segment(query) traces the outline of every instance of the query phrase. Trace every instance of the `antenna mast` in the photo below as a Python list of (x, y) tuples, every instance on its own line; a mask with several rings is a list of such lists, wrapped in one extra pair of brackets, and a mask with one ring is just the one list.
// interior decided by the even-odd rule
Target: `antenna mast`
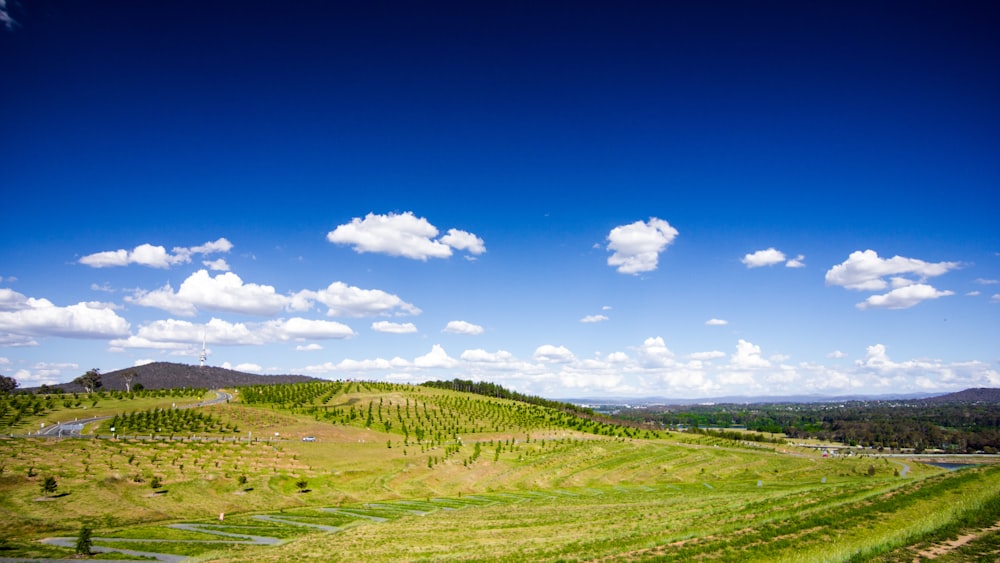
[(203, 345), (202, 350), (200, 356), (200, 367), (204, 368), (207, 357), (206, 344), (206, 337), (203, 331)]

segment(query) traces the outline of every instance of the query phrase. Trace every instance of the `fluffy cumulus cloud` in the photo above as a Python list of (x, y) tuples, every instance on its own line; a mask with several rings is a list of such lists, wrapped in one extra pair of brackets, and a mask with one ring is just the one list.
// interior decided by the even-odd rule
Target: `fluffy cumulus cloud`
[(747, 369), (766, 368), (771, 366), (771, 362), (761, 357), (761, 347), (739, 338), (736, 348), (736, 352), (731, 356), (730, 361), (731, 366), (737, 369)]
[(273, 286), (245, 283), (236, 273), (228, 272), (212, 276), (205, 270), (200, 270), (187, 278), (175, 292), (169, 284), (152, 291), (138, 290), (131, 296), (125, 298), (127, 302), (142, 306), (158, 308), (182, 316), (194, 316), (199, 311), (227, 312), (263, 316), (273, 316), (285, 311), (309, 311), (317, 302), (327, 306), (327, 316), (344, 317), (357, 317), (387, 314), (395, 311), (401, 314), (419, 314), (420, 310), (396, 296), (380, 290), (365, 290), (336, 281), (320, 291), (303, 290), (291, 295), (280, 295)]
[(1000, 373), (988, 364), (979, 361), (957, 362), (947, 362), (931, 359), (917, 359), (898, 362), (891, 359), (884, 344), (877, 344), (867, 347), (864, 360), (857, 360), (855, 372), (859, 378), (878, 381), (888, 389), (898, 389), (934, 391), (956, 390), (973, 387), (1000, 387)]
[(793, 268), (801, 268), (805, 266), (804, 262), (805, 256), (800, 254), (790, 260), (786, 257), (785, 253), (770, 246), (769, 248), (746, 254), (740, 261), (749, 268), (755, 268), (767, 266), (771, 266), (784, 262), (786, 267)]
[(779, 263), (784, 262), (786, 258), (784, 253), (772, 247), (765, 250), (760, 250), (752, 253), (746, 254), (741, 261), (749, 268), (753, 268), (773, 265)]
[(273, 286), (245, 283), (236, 273), (228, 272), (212, 277), (207, 270), (199, 270), (187, 278), (175, 293), (169, 284), (161, 288), (148, 292), (140, 290), (126, 300), (137, 305), (159, 308), (178, 315), (193, 316), (200, 310), (270, 316), (280, 313), (288, 303), (288, 297), (277, 294)]
[(876, 308), (903, 309), (916, 305), (923, 301), (940, 297), (954, 295), (954, 292), (947, 290), (938, 290), (928, 284), (914, 284), (899, 287), (885, 294), (871, 296), (856, 305), (860, 309)]
[(442, 332), (453, 334), (474, 335), (482, 334), (484, 330), (482, 326), (477, 325), (461, 320), (455, 320), (447, 323)]
[(371, 324), (371, 329), (377, 332), (397, 334), (402, 334), (417, 333), (417, 327), (412, 323), (397, 323), (386, 321), (378, 321)]
[(887, 293), (872, 296), (857, 305), (860, 309), (877, 308), (901, 309), (911, 307), (923, 301), (955, 294), (951, 291), (940, 291), (926, 283), (927, 278), (939, 276), (962, 266), (960, 262), (942, 262), (932, 263), (917, 259), (898, 256), (886, 259), (881, 257), (873, 250), (853, 251), (844, 262), (834, 266), (825, 273), (826, 284), (853, 290), (875, 292), (893, 288)]
[(378, 253), (425, 261), (429, 258), (449, 258), (453, 253), (453, 249), (463, 250), (475, 255), (483, 254), (486, 250), (484, 241), (472, 233), (451, 228), (445, 236), (438, 238), (439, 230), (425, 218), (417, 217), (410, 211), (400, 214), (381, 215), (370, 213), (364, 218), (355, 218), (349, 223), (340, 225), (326, 235), (330, 243), (352, 246), (357, 253)]
[(599, 315), (589, 315), (582, 318), (580, 320), (581, 323), (598, 323), (610, 320), (608, 316), (597, 314)]
[(453, 249), (467, 251), (475, 256), (486, 252), (484, 240), (473, 234), (453, 228), (448, 230), (448, 233), (439, 240)]
[(573, 361), (575, 358), (572, 352), (564, 346), (556, 346), (547, 344), (537, 347), (534, 353), (534, 359), (541, 362), (550, 363), (564, 363)]
[(608, 266), (616, 267), (619, 273), (636, 275), (640, 273), (656, 270), (659, 256), (674, 240), (680, 233), (666, 221), (653, 217), (648, 222), (638, 221), (634, 223), (613, 228), (607, 236), (607, 250), (614, 253), (607, 259)]
[(716, 318), (708, 319), (705, 324), (708, 326), (724, 326), (728, 325), (728, 321), (726, 320)]
[(165, 269), (178, 264), (189, 263), (194, 254), (204, 255), (218, 253), (228, 253), (232, 248), (232, 243), (223, 237), (217, 240), (193, 247), (174, 247), (170, 253), (162, 246), (156, 246), (147, 243), (136, 246), (130, 251), (123, 249), (97, 252), (80, 258), (79, 263), (90, 267), (99, 268), (124, 266), (135, 264), (155, 268)]
[(435, 368), (446, 369), (456, 367), (458, 361), (450, 357), (444, 349), (439, 345), (435, 344), (429, 353), (415, 358), (413, 364), (419, 368)]
[(677, 364), (674, 353), (667, 347), (663, 338), (658, 336), (647, 338), (637, 350), (638, 359), (642, 366), (649, 368), (653, 367), (660, 368), (673, 366)]
[(190, 350), (204, 342), (209, 344), (233, 346), (258, 346), (278, 342), (341, 339), (352, 337), (356, 333), (348, 326), (337, 322), (294, 317), (289, 319), (279, 319), (258, 323), (232, 322), (215, 318), (204, 324), (198, 324), (183, 320), (171, 319), (154, 321), (140, 326), (135, 335), (110, 341), (112, 349), (133, 349)]
[(301, 291), (291, 297), (290, 310), (302, 311), (310, 309), (313, 301), (320, 303), (327, 307), (327, 316), (338, 317), (359, 317), (395, 314), (404, 315), (417, 315), (421, 313), (420, 309), (411, 304), (404, 301), (398, 296), (376, 289), (364, 289), (348, 285), (342, 282), (333, 282), (325, 289), (317, 291)]
[(110, 338), (129, 334), (130, 323), (116, 313), (114, 305), (97, 302), (82, 302), (67, 306), (58, 306), (45, 298), (30, 298), (9, 289), (0, 289), (0, 339), (27, 344), (24, 340), (33, 337), (53, 336), (71, 338)]

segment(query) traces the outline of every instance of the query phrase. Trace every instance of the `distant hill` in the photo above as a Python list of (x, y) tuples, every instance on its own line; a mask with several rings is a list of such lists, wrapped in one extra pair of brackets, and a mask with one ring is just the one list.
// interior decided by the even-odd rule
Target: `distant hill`
[[(125, 371), (136, 374), (133, 385), (141, 383), (144, 389), (157, 389), (186, 387), (212, 389), (251, 385), (308, 382), (325, 380), (301, 375), (258, 375), (217, 367), (192, 365), (164, 362), (156, 362), (140, 366), (102, 373), (103, 390), (124, 390), (125, 386), (121, 376)], [(63, 383), (53, 386), (68, 392), (83, 391), (81, 386), (70, 383)]]
[(972, 388), (957, 392), (924, 399), (922, 402), (934, 404), (957, 403), (1000, 403), (1000, 389), (996, 388)]

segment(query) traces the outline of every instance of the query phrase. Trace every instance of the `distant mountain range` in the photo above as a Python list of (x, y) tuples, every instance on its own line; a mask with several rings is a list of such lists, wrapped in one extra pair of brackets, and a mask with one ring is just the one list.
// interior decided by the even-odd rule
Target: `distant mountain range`
[(675, 405), (679, 406), (721, 404), (831, 403), (841, 403), (855, 401), (899, 401), (943, 404), (948, 403), (1000, 403), (1000, 389), (992, 388), (975, 388), (946, 394), (922, 393), (879, 395), (850, 395), (836, 396), (800, 395), (748, 397), (744, 396), (725, 396), (709, 398), (683, 399), (656, 397), (642, 397), (624, 398), (618, 397), (561, 399), (572, 404), (595, 406), (601, 405), (614, 406), (624, 406)]

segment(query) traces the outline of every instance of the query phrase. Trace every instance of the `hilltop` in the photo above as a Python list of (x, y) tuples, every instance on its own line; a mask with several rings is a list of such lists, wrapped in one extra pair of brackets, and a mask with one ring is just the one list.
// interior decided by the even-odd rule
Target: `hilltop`
[[(124, 390), (125, 386), (122, 377), (127, 371), (136, 375), (132, 385), (141, 384), (143, 388), (151, 390), (180, 388), (184, 387), (210, 389), (227, 388), (252, 385), (261, 385), (312, 382), (325, 381), (320, 379), (302, 375), (263, 375), (247, 373), (219, 367), (207, 366), (198, 366), (167, 362), (155, 362), (149, 364), (102, 373), (103, 390)], [(82, 387), (72, 383), (65, 383), (55, 386), (67, 392), (82, 392)]]
[(954, 404), (958, 403), (967, 404), (1000, 403), (1000, 389), (996, 388), (971, 388), (965, 390), (925, 399), (921, 402), (933, 404)]

